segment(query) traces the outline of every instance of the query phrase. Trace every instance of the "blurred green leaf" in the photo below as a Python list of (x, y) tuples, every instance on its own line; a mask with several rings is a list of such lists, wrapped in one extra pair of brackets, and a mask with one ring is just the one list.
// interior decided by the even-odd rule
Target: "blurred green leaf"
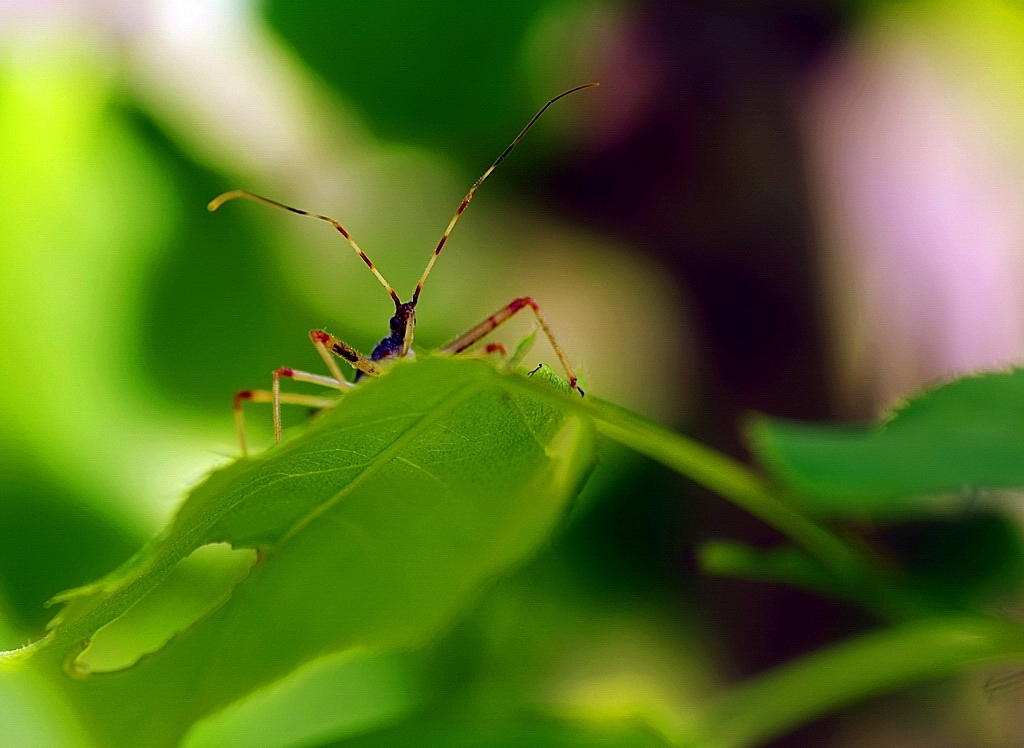
[(664, 748), (670, 744), (648, 730), (636, 725), (612, 722), (596, 725), (543, 718), (533, 718), (493, 720), (479, 720), (426, 718), (414, 720), (377, 732), (356, 738), (330, 744), (332, 748), (541, 748)]
[(811, 590), (821, 594), (834, 595), (841, 587), (840, 583), (817, 562), (801, 550), (787, 545), (765, 550), (759, 549), (737, 541), (714, 539), (701, 543), (697, 551), (698, 561), (704, 573), (775, 583), (786, 584)]
[[(65, 605), (46, 640), (1, 658), (12, 668), (29, 658), (56, 682), (104, 744), (171, 746), (193, 722), (325, 653), (360, 646), (410, 647), (422, 643), (446, 625), (485, 581), (520, 560), (548, 535), (591, 468), (594, 439), (588, 419), (569, 416), (557, 403), (569, 401), (546, 385), (499, 373), (484, 361), (439, 358), (397, 363), (386, 376), (365, 383), (316, 420), (302, 435), (254, 459), (242, 460), (211, 475), (185, 502), (172, 525), (134, 558), (104, 579), (60, 596)], [(260, 559), (224, 605), (159, 651), (124, 671), (71, 678), (62, 671), (94, 633), (143, 598), (182, 559), (201, 546), (218, 542), (257, 549)]]
[(770, 470), (778, 482), (805, 504), (820, 510), (855, 512), (904, 511), (926, 507), (925, 497), (952, 493), (964, 500), (981, 490), (1024, 487), (1024, 369), (962, 378), (913, 398), (879, 425), (868, 427), (832, 427), (763, 419), (756, 420), (749, 430), (750, 441), (761, 462)]
[[(0, 744), (6, 748), (39, 748), (43, 746), (61, 746), (65, 748), (75, 748), (86, 745), (84, 738), (76, 727), (67, 707), (44, 681), (31, 671), (16, 672), (0, 672)], [(7, 620), (7, 603), (0, 589), (0, 648), (15, 647), (23, 641), (12, 622)]]
[(799, 549), (786, 545), (766, 550), (755, 548), (739, 542), (715, 539), (703, 543), (698, 550), (698, 560), (705, 573), (797, 587), (825, 596), (845, 600), (873, 613), (882, 619), (901, 621), (927, 614), (948, 613), (961, 607), (951, 603), (947, 596), (933, 595), (893, 572), (879, 569), (876, 577), (866, 577), (861, 580), (846, 580), (837, 578), (814, 559)]
[(369, 731), (400, 719), (418, 705), (422, 697), (419, 679), (420, 664), (418, 655), (356, 648), (318, 659), (285, 678), (198, 723), (183, 740), (180, 748), (288, 748), (299, 745), (320, 745), (327, 741)]
[(85, 748), (89, 745), (77, 727), (65, 704), (61, 703), (59, 696), (40, 679), (28, 672), (12, 673), (0, 673), (0, 744), (7, 748), (42, 748), (53, 746), (64, 748)]
[(800, 658), (734, 689), (708, 712), (682, 744), (696, 748), (736, 748), (759, 745), (806, 722), (868, 696), (896, 690), (921, 681), (949, 676), (973, 665), (1024, 659), (1024, 629), (1019, 624), (977, 617), (927, 619), (859, 636)]
[[(624, 579), (615, 590), (608, 584), (595, 585), (576, 560), (566, 559), (563, 533), (554, 548), (508, 579), (488, 590), (470, 614), (432, 648), (426, 690), (433, 699), (420, 710), (420, 716), (513, 722), (540, 709), (548, 716), (600, 726), (634, 721), (665, 735), (677, 734), (693, 717), (712, 683), (710, 650), (700, 628), (677, 598), (666, 592), (653, 594)], [(591, 550), (596, 556), (608, 548), (600, 544)]]
[(858, 551), (821, 524), (793, 507), (773, 490), (761, 477), (745, 466), (683, 435), (676, 433), (625, 409), (604, 401), (592, 400), (590, 404), (601, 433), (718, 493), (788, 536), (839, 579), (860, 585), (874, 577), (874, 572)]
[(179, 562), (160, 580), (160, 584), (135, 603), (122, 615), (102, 627), (90, 638), (88, 648), (78, 656), (75, 665), (82, 673), (118, 671), (135, 664), (140, 658), (163, 647), (175, 634), (188, 628), (196, 621), (224, 603), (234, 586), (247, 576), (255, 559), (255, 553), (250, 549), (232, 549), (224, 542), (200, 546)]

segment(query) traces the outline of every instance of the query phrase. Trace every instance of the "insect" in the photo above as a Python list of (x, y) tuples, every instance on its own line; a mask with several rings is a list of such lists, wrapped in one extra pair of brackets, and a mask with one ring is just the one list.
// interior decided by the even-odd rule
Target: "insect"
[[(339, 221), (327, 216), (302, 210), (244, 190), (229, 191), (213, 199), (208, 205), (210, 212), (215, 211), (228, 201), (243, 198), (331, 224), (345, 239), (384, 287), (394, 302), (396, 310), (389, 323), (391, 332), (379, 342), (368, 357), (322, 329), (310, 331), (310, 339), (332, 375), (328, 376), (284, 367), (273, 371), (271, 390), (242, 390), (235, 395), (233, 405), (242, 455), (247, 453), (243, 409), (244, 402), (272, 402), (275, 440), (280, 443), (282, 436), (280, 407), (282, 403), (300, 405), (319, 409), (335, 405), (336, 399), (281, 391), (280, 382), (282, 378), (315, 384), (342, 391), (356, 385), (344, 377), (334, 356), (340, 357), (354, 368), (356, 381), (365, 376), (375, 376), (382, 373), (385, 361), (415, 355), (412, 347), (416, 317), (415, 310), (425, 282), (456, 224), (482, 183), (509, 154), (552, 104), (571, 94), (600, 84), (589, 83), (565, 91), (546, 102), (489, 168), (473, 184), (457, 209), (434, 250), (409, 302), (404, 302)], [(531, 297), (521, 297), (514, 300), (439, 349), (441, 353), (457, 354), (466, 351), (522, 309), (531, 309), (565, 370), (570, 386), (582, 395), (575, 373), (538, 303)], [(484, 354), (497, 353), (508, 357), (503, 345), (494, 342), (483, 349)]]

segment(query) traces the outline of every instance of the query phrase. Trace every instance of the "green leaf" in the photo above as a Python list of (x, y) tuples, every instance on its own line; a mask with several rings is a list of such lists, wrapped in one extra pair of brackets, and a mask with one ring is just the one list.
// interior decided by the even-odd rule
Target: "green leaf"
[(918, 682), (948, 676), (977, 665), (1024, 658), (1024, 629), (1019, 624), (978, 617), (925, 619), (856, 637), (794, 661), (734, 689), (706, 713), (682, 744), (694, 748), (736, 748), (759, 745), (810, 720), (868, 696), (896, 690)]
[(38, 748), (42, 746), (60, 746), (64, 748), (87, 748), (89, 744), (81, 733), (67, 707), (47, 684), (28, 672), (12, 673), (0, 672), (0, 744), (7, 748)]
[(668, 742), (640, 725), (610, 721), (605, 724), (591, 724), (539, 717), (517, 719), (479, 719), (475, 720), (427, 718), (412, 720), (384, 730), (353, 739), (331, 743), (329, 748), (667, 748)]
[(201, 721), (191, 728), (179, 748), (290, 748), (300, 745), (321, 745), (326, 742), (371, 731), (407, 717), (423, 700), (421, 654), (357, 648), (318, 659), (277, 682)]
[[(171, 526), (121, 568), (92, 584), (57, 597), (64, 606), (44, 641), (0, 657), (11, 669), (28, 659), (58, 683), (102, 744), (172, 746), (193, 722), (324, 654), (361, 646), (399, 648), (421, 645), (448, 624), (487, 581), (524, 558), (550, 534), (593, 465), (594, 435), (589, 419), (572, 416), (558, 404), (571, 401), (544, 384), (501, 373), (484, 361), (429, 357), (417, 362), (398, 362), (384, 377), (363, 383), (315, 420), (301, 435), (253, 459), (245, 459), (212, 474), (185, 502)], [(84, 674), (74, 660), (97, 630), (121, 616), (157, 586), (181, 560), (203, 545), (224, 542), (257, 550), (258, 561), (226, 603), (131, 668), (109, 673)]]
[(926, 507), (923, 498), (952, 494), (962, 499), (982, 490), (1024, 487), (1024, 370), (1015, 370), (960, 379), (915, 397), (882, 423), (869, 427), (834, 427), (761, 419), (754, 422), (749, 431), (750, 442), (760, 459), (782, 485), (808, 506), (829, 511), (904, 511)]
[(789, 545), (763, 550), (735, 541), (713, 539), (702, 544), (698, 550), (698, 559), (703, 572), (769, 583), (792, 585), (825, 596), (846, 600), (870, 611), (882, 619), (899, 620), (935, 614), (961, 608), (947, 600), (918, 588), (907, 580), (879, 569), (876, 575), (853, 580), (837, 578), (817, 561), (799, 549)]
[(721, 495), (783, 533), (804, 549), (839, 579), (854, 583), (861, 583), (873, 576), (873, 572), (857, 550), (827, 528), (792, 506), (761, 477), (749, 468), (685, 436), (669, 430), (643, 417), (610, 403), (591, 398), (586, 407), (580, 405), (577, 409), (592, 413), (602, 434), (670, 468)]
[(766, 582), (791, 585), (827, 595), (836, 595), (842, 586), (820, 564), (799, 549), (786, 545), (766, 550), (756, 548), (741, 542), (721, 539), (711, 539), (698, 546), (697, 556), (701, 569), (706, 573)]

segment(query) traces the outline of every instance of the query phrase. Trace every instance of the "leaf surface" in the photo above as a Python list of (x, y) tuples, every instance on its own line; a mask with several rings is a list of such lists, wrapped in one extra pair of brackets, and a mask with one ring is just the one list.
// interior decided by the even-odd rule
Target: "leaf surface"
[(772, 472), (778, 481), (806, 504), (831, 511), (858, 510), (902, 510), (921, 506), (921, 497), (954, 493), (967, 495), (980, 490), (1024, 487), (1024, 369), (963, 378), (919, 395), (895, 411), (888, 420), (870, 427), (834, 427), (765, 419), (757, 420), (749, 431), (750, 440), (762, 463)]
[[(443, 628), (487, 581), (526, 556), (549, 535), (592, 467), (595, 440), (590, 422), (559, 407), (561, 396), (546, 384), (500, 373), (484, 361), (435, 357), (397, 364), (384, 377), (366, 382), (316, 419), (301, 435), (253, 459), (242, 460), (214, 473), (188, 497), (171, 526), (118, 570), (95, 583), (60, 595), (63, 606), (44, 641), (0, 657), (12, 669), (28, 659), (58, 683), (102, 744), (172, 746), (192, 723), (323, 654), (359, 646), (417, 647)], [(116, 672), (75, 675), (72, 663), (90, 637), (152, 591), (182, 559), (201, 546), (221, 542), (257, 549), (259, 560), (223, 605), (133, 667)]]

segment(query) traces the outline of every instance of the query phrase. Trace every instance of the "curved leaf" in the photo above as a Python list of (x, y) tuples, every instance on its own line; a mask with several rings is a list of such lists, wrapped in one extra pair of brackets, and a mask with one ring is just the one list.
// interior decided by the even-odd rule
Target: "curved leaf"
[(880, 425), (858, 428), (821, 426), (765, 419), (755, 421), (749, 432), (750, 440), (762, 463), (771, 470), (777, 480), (807, 504), (829, 510), (888, 510), (909, 508), (911, 500), (935, 494), (966, 494), (983, 489), (1024, 488), (1024, 369), (963, 378), (913, 398)]
[[(548, 536), (592, 467), (594, 438), (591, 422), (558, 406), (561, 397), (543, 382), (532, 383), (497, 371), (484, 361), (433, 357), (414, 363), (398, 361), (387, 375), (365, 383), (323, 414), (299, 436), (255, 458), (242, 460), (214, 473), (192, 493), (169, 528), (121, 568), (102, 580), (58, 597), (65, 605), (42, 642), (0, 657), (9, 667), (28, 658), (56, 680), (104, 745), (173, 745), (191, 723), (327, 652), (358, 646), (409, 647), (422, 643), (448, 623), (485, 581), (523, 558)], [(99, 628), (116, 619), (153, 589), (178, 562), (203, 545), (220, 542), (257, 549), (259, 560), (223, 606), (126, 671), (86, 674), (69, 667), (72, 678), (62, 672)]]
[(860, 635), (796, 659), (733, 689), (705, 713), (682, 744), (691, 748), (738, 748), (759, 745), (815, 718), (867, 697), (904, 688), (912, 684), (945, 677), (981, 665), (1020, 660), (1024, 653), (1024, 630), (1018, 623), (978, 617), (952, 617), (921, 620)]
[(598, 724), (592, 724), (530, 715), (517, 719), (460, 719), (426, 718), (414, 719), (359, 737), (330, 743), (323, 748), (668, 748), (670, 743), (642, 725), (612, 721)]

